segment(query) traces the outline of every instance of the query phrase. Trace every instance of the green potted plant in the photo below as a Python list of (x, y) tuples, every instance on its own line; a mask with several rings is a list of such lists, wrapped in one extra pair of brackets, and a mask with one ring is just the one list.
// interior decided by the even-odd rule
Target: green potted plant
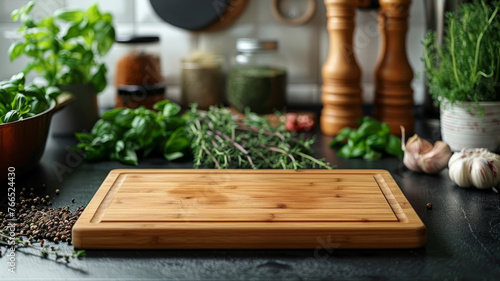
[(76, 101), (56, 115), (53, 122), (53, 134), (72, 135), (75, 131), (90, 130), (98, 119), (97, 94), (107, 86), (106, 75), (106, 65), (100, 60), (110, 49), (115, 39), (115, 34), (112, 15), (108, 13), (101, 13), (95, 4), (86, 11), (62, 9), (55, 11), (53, 15), (45, 17), (38, 21), (30, 14), (35, 2), (30, 2), (19, 9), (13, 11), (11, 15), (13, 20), (22, 22), (18, 32), (22, 35), (23, 39), (11, 45), (9, 51), (10, 59), (14, 60), (23, 55), (27, 56), (30, 60), (22, 72), (26, 74), (34, 70), (41, 74), (49, 86), (59, 86), (61, 90), (73, 93), (76, 97)]
[(499, 14), (500, 2), (495, 2), (488, 4), (483, 0), (477, 0), (472, 3), (462, 4), (456, 12), (446, 14), (447, 29), (444, 34), (442, 46), (437, 46), (435, 32), (428, 32), (423, 43), (425, 48), (424, 60), (426, 73), (426, 82), (435, 102), (440, 105), (441, 114), (441, 133), (443, 140), (449, 144), (452, 150), (459, 150), (463, 148), (485, 147), (491, 150), (499, 150), (500, 140), (500, 96), (498, 82), (500, 75), (500, 19)]

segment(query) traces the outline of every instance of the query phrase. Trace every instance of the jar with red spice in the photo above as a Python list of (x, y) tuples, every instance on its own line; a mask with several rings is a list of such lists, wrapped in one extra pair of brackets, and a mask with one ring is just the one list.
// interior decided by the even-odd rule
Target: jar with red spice
[(114, 82), (116, 88), (115, 107), (126, 107), (135, 108), (144, 105), (150, 109), (155, 102), (165, 98), (165, 86), (162, 79), (161, 70), (159, 40), (159, 36), (143, 36), (131, 35), (129, 36), (117, 36), (116, 40), (118, 48), (124, 48), (126, 54), (119, 59), (116, 65), (115, 77)]

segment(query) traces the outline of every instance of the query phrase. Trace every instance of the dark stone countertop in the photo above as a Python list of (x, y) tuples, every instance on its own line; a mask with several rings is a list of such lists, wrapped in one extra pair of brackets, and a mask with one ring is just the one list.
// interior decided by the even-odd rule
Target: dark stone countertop
[[(85, 258), (68, 263), (43, 259), (35, 252), (25, 248), (16, 251), (16, 274), (9, 273), (7, 269), (8, 256), (0, 257), (0, 280), (497, 280), (500, 276), (500, 195), (493, 192), (459, 188), (450, 181), (446, 170), (435, 176), (413, 173), (404, 168), (401, 159), (387, 158), (370, 163), (359, 159), (349, 160), (335, 157), (335, 151), (327, 147), (331, 138), (319, 134), (316, 146), (317, 156), (324, 157), (339, 168), (375, 169), (385, 169), (389, 171), (427, 228), (428, 241), (425, 247), (417, 249), (393, 250), (339, 250), (319, 245), (317, 249), (295, 250), (87, 250)], [(117, 168), (131, 168), (116, 162), (87, 163), (68, 149), (76, 142), (71, 138), (58, 138), (50, 137), (43, 157), (37, 168), (28, 175), (17, 178), (17, 187), (27, 186), (34, 187), (40, 192), (52, 195), (57, 187), (62, 193), (53, 200), (54, 206), (86, 206), (110, 170)], [(191, 168), (191, 162), (171, 163), (159, 158), (142, 159), (139, 168)], [(434, 142), (439, 136), (439, 131), (428, 126), (423, 122), (417, 122), (416, 131)], [(56, 246), (63, 250), (73, 248), (62, 243)], [(434, 207), (429, 210), (425, 205), (430, 202)], [(41, 184), (47, 184), (42, 192)], [(4, 200), (6, 194), (0, 196)]]

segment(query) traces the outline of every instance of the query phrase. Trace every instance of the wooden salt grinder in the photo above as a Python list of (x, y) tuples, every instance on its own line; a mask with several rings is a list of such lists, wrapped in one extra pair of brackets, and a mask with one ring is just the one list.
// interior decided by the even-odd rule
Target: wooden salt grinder
[(381, 34), (381, 49), (378, 64), (375, 70), (375, 82), (376, 86), (374, 115), (380, 121), (388, 123), (391, 129), (391, 134), (400, 135), (400, 125), (404, 126), (407, 132), (413, 132), (414, 127), (413, 98), (413, 91), (411, 88), (411, 82), (413, 78), (413, 72), (407, 58), (406, 49), (406, 36), (408, 25), (409, 7), (412, 0), (379, 0), (381, 7), (379, 17), (379, 26)]
[(323, 108), (321, 113), (320, 122), (321, 130), (323, 134), (331, 136), (337, 134), (339, 130), (346, 126), (355, 127), (357, 126), (356, 120), (363, 116), (362, 107), (362, 92), (360, 84), (361, 75), (361, 71), (354, 55), (353, 46), (353, 38), (355, 23), (355, 17), (356, 1), (348, 0), (325, 0), (325, 4), (327, 9), (327, 28), (329, 33), (330, 43), (328, 57), (322, 68), (323, 85), (322, 88), (322, 98)]

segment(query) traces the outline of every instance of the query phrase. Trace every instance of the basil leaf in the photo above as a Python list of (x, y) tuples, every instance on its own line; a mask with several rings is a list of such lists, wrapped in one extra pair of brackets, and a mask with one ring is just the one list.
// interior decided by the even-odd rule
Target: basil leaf
[(57, 11), (56, 11), (54, 16), (58, 19), (70, 22), (79, 23), (82, 21), (85, 15), (85, 13), (81, 11), (75, 10), (59, 10)]
[(342, 129), (338, 132), (338, 133), (330, 143), (329, 146), (335, 148), (339, 147), (347, 142), (347, 137), (348, 139), (349, 135), (355, 130), (349, 127), (347, 127)]
[(12, 44), (11, 44), (8, 51), (9, 55), (10, 61), (12, 61), (21, 56), (24, 52), (24, 51), (26, 44), (23, 42), (16, 42)]
[(159, 111), (163, 111), (163, 109), (167, 104), (171, 103), (171, 101), (167, 99), (166, 99), (159, 101), (154, 104), (153, 107), (155, 110)]
[(147, 127), (145, 118), (141, 116), (136, 116), (133, 120), (131, 126), (132, 124), (132, 128), (137, 132), (137, 134), (142, 136), (143, 134), (144, 136), (147, 131)]
[(103, 114), (101, 116), (102, 119), (106, 119), (110, 120), (115, 118), (120, 112), (124, 110), (124, 108), (115, 108), (110, 110), (109, 110)]
[(92, 76), (91, 81), (97, 93), (98, 91), (98, 93), (102, 91), (103, 91), (107, 84), (106, 75), (107, 70), (105, 65), (104, 64), (100, 64), (98, 69), (96, 73)]
[(29, 112), (36, 114), (38, 114), (44, 111), (49, 108), (49, 106), (46, 100), (36, 99), (31, 103), (31, 106)]
[(190, 143), (184, 128), (180, 127), (180, 128), (176, 129), (168, 139), (169, 140), (165, 143), (164, 152), (164, 156), (169, 160), (173, 160), (182, 157), (183, 155), (182, 153), (178, 153), (180, 152), (188, 147)]
[(3, 119), (3, 122), (6, 123), (17, 121), (22, 119), (21, 114), (16, 110), (12, 110), (6, 113)]
[(360, 157), (364, 155), (366, 151), (365, 146), (365, 141), (363, 140), (359, 142), (352, 147), (350, 157)]
[(22, 107), (26, 104), (27, 100), (26, 96), (20, 93), (18, 93), (15, 98), (11, 105), (13, 110), (20, 111)]
[(167, 117), (171, 117), (179, 113), (181, 109), (181, 108), (178, 104), (174, 103), (169, 103), (165, 105), (162, 112), (163, 116)]
[(53, 86), (46, 88), (46, 96), (52, 99), (57, 99), (58, 96), (62, 93), (60, 89), (57, 87)]
[(76, 23), (72, 25), (67, 29), (65, 36), (64, 34), (63, 38), (64, 40), (68, 40), (72, 38), (74, 38), (80, 36), (80, 33), (81, 31), (78, 23)]
[(23, 72), (21, 72), (19, 73), (14, 75), (10, 78), (10, 82), (17, 85), (21, 84), (24, 85), (25, 83), (25, 76)]
[(164, 154), (164, 156), (167, 160), (171, 161), (182, 158), (184, 155), (184, 153), (180, 152), (172, 152), (174, 153), (170, 153)]
[(364, 118), (363, 122), (358, 129), (357, 132), (360, 136), (365, 137), (372, 135), (378, 132), (381, 128), (381, 123), (373, 119), (369, 118)]
[(385, 150), (388, 154), (401, 157), (404, 155), (401, 146), (401, 140), (397, 137), (393, 135), (389, 135), (386, 148)]
[(98, 21), (101, 16), (101, 15), (97, 7), (97, 4), (93, 4), (86, 12), (87, 18), (88, 18), (89, 24), (93, 25), (96, 21)]
[(345, 158), (351, 158), (352, 152), (352, 147), (348, 145), (344, 145), (343, 147), (338, 150), (337, 155), (338, 156)]
[(382, 153), (371, 149), (364, 154), (363, 159), (370, 161), (374, 161), (378, 160), (382, 157)]
[(373, 135), (371, 135), (366, 138), (366, 145), (370, 147), (375, 149), (382, 150), (385, 148), (387, 140), (387, 136), (381, 136), (377, 134)]

